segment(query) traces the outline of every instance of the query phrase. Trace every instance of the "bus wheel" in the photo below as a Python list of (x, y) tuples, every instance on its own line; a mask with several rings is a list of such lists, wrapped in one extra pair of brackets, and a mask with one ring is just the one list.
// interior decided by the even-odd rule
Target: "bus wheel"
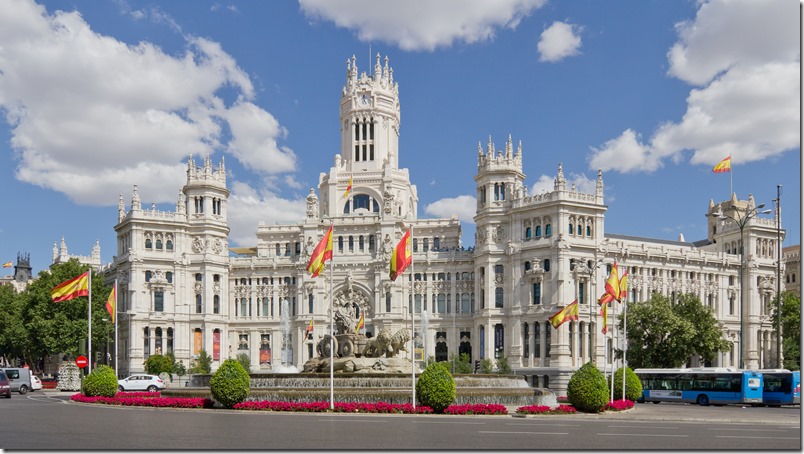
[(652, 401), (652, 403), (657, 404), (661, 403), (659, 402), (661, 401)]
[(708, 406), (709, 404), (709, 399), (707, 395), (702, 395), (704, 394), (697, 396), (697, 403), (702, 406)]

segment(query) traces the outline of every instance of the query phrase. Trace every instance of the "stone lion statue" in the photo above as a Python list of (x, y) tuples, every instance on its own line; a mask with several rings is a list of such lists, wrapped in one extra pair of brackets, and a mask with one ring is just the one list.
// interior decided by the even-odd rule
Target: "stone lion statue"
[(375, 338), (368, 339), (361, 353), (363, 357), (379, 357), (386, 355), (390, 352), (389, 347), (391, 343), (391, 332), (384, 328), (380, 330)]
[(406, 342), (410, 340), (410, 335), (407, 329), (401, 329), (392, 335), (388, 329), (383, 328), (378, 333), (376, 337), (367, 341), (365, 346), (361, 353), (363, 357), (380, 357), (384, 356), (389, 358), (397, 355), (401, 351), (407, 351), (404, 346)]

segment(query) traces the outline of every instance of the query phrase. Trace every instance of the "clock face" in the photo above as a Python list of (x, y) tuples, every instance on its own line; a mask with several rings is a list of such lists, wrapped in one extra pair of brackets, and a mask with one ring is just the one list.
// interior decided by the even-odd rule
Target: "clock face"
[(366, 94), (364, 94), (360, 96), (359, 100), (359, 104), (363, 106), (368, 106), (370, 102), (370, 97)]

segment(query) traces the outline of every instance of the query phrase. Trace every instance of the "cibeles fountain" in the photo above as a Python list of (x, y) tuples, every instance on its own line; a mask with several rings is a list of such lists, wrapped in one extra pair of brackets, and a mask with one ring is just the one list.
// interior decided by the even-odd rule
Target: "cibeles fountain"
[(347, 373), (368, 374), (374, 373), (385, 374), (412, 373), (411, 359), (400, 355), (410, 351), (405, 345), (412, 339), (408, 328), (391, 329), (383, 327), (379, 329), (375, 337), (369, 338), (357, 328), (361, 315), (367, 313), (369, 302), (367, 296), (353, 289), (349, 275), (346, 289), (336, 294), (333, 299), (333, 315), (334, 337), (329, 334), (322, 335), (316, 345), (317, 356), (307, 361), (303, 367), (303, 372), (329, 372), (331, 357), (334, 371)]
[[(292, 362), (290, 309), (286, 300), (282, 304), (281, 322), (282, 330), (281, 365), (275, 365), (271, 372), (250, 373), (251, 388), (248, 400), (265, 400), (302, 402), (329, 401), (332, 392), (335, 402), (370, 402), (411, 403), (413, 391), (413, 375), (411, 353), (414, 347), (409, 326), (373, 326), (377, 334), (369, 338), (357, 327), (361, 314), (366, 314), (366, 320), (371, 318), (369, 293), (353, 284), (350, 273), (334, 293), (332, 301), (332, 323), (328, 319), (323, 333), (317, 336), (316, 356), (304, 363), (300, 372)], [(482, 403), (494, 403), (507, 405), (556, 404), (555, 396), (548, 390), (529, 387), (523, 376), (488, 374), (455, 374), (457, 404)], [(188, 388), (165, 390), (165, 395), (184, 395), (209, 396), (209, 375), (193, 375)], [(429, 327), (429, 314), (422, 311), (416, 323), (417, 338), (423, 342), (426, 352)], [(424, 362), (417, 359), (416, 377), (420, 371), (419, 365)], [(329, 334), (330, 325), (334, 326), (334, 337)], [(334, 359), (330, 376), (330, 357)]]

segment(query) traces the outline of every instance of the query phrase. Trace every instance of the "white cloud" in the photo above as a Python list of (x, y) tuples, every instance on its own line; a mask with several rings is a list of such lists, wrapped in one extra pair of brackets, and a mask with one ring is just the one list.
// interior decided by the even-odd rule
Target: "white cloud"
[(470, 195), (463, 195), (453, 198), (444, 198), (427, 205), (424, 210), (427, 214), (441, 218), (450, 218), (455, 215), (461, 221), (469, 223), (475, 223), (473, 218), (476, 213), (477, 202), (475, 197)]
[(278, 221), (297, 221), (304, 218), (306, 209), (306, 199), (302, 198), (294, 200), (284, 199), (269, 191), (256, 189), (247, 183), (235, 181), (230, 183), (231, 193), (228, 202), (228, 221), (231, 231), (229, 236), (232, 246), (256, 246), (256, 230), (259, 222), (263, 221), (267, 223)]
[(695, 20), (678, 24), (679, 41), (668, 52), (669, 74), (693, 85), (687, 100), (687, 111), (679, 121), (669, 121), (659, 125), (648, 142), (640, 143), (638, 136), (629, 128), (618, 138), (608, 141), (599, 148), (592, 148), (590, 167), (627, 172), (640, 170), (653, 171), (660, 167), (665, 158), (679, 163), (690, 150), (690, 163), (712, 166), (731, 153), (734, 165), (770, 158), (800, 147), (800, 58), (798, 5), (791, 2), (754, 2), (750, 0), (713, 0), (702, 3)]
[[(570, 190), (574, 184), (576, 189), (579, 193), (594, 194), (596, 191), (597, 180), (588, 178), (585, 174), (579, 174), (571, 173), (566, 177), (567, 189)], [(541, 175), (537, 181), (531, 187), (529, 194), (536, 195), (554, 191), (555, 183), (555, 176)]]
[(562, 22), (554, 22), (551, 26), (544, 30), (541, 35), (537, 47), (540, 55), (539, 60), (549, 62), (557, 62), (567, 57), (579, 54), (579, 49), (581, 45), (581, 39), (579, 35), (581, 31), (581, 27), (575, 25)]
[[(186, 37), (187, 47), (183, 55), (171, 56), (147, 41), (132, 45), (95, 33), (77, 12), (51, 13), (33, 2), (20, 0), (0, 0), (0, 109), (11, 128), (11, 142), (18, 160), (16, 176), (19, 180), (61, 192), (78, 203), (103, 205), (117, 203), (109, 194), (130, 193), (132, 181), (155, 203), (174, 202), (175, 188), (183, 184), (183, 163), (189, 155), (205, 155), (224, 148), (250, 168), (261, 173), (280, 173), (294, 170), (296, 159), (292, 151), (276, 144), (287, 134), (271, 114), (253, 104), (254, 89), (250, 79), (218, 43), (202, 38)], [(236, 92), (238, 100), (229, 107), (216, 93), (225, 87)], [(233, 137), (226, 143), (222, 130), (227, 125)]]
[(361, 41), (381, 41), (399, 46), (401, 49), (410, 51), (421, 50), (431, 51), (440, 47), (448, 47), (457, 42), (473, 43), (492, 39), (498, 28), (515, 28), (524, 17), (545, 4), (547, 0), (499, 0), (491, 2), (484, 0), (441, 0), (437, 1), (423, 0), (376, 0), (368, 2), (361, 0), (300, 0), (301, 10), (312, 19), (330, 20), (338, 26), (355, 31)]

